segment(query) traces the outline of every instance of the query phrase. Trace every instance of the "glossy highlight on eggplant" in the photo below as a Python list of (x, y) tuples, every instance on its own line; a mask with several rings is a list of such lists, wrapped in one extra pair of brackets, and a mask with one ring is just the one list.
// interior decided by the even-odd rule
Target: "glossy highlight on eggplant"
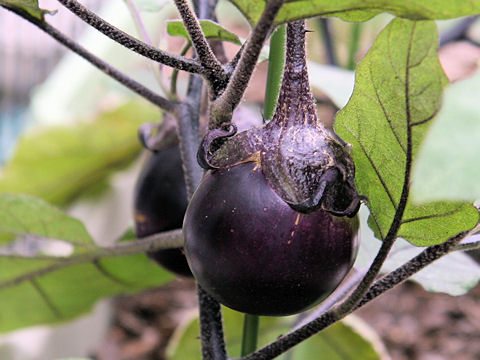
[(266, 125), (237, 133), (235, 126), (227, 122), (207, 133), (199, 149), (198, 156), (199, 164), (208, 170), (188, 206), (183, 227), (186, 255), (194, 276), (203, 288), (222, 304), (238, 311), (256, 315), (289, 315), (303, 311), (321, 302), (337, 287), (352, 267), (358, 248), (358, 223), (357, 214), (362, 196), (357, 194), (354, 181), (355, 167), (349, 153), (336, 136), (328, 131), (317, 117), (315, 103), (309, 84), (305, 53), (305, 21), (297, 21), (287, 24), (287, 37), (285, 69), (275, 114)]
[(222, 304), (238, 311), (259, 315), (289, 315), (303, 311), (317, 304), (332, 292), (349, 271), (357, 254), (358, 244), (357, 232), (358, 221), (356, 217), (336, 217), (322, 210), (305, 215), (294, 210), (275, 193), (266, 181), (261, 168), (254, 163), (250, 162), (228, 168), (211, 171), (207, 174), (190, 202), (184, 223), (185, 249), (190, 266), (195, 277), (202, 287)]

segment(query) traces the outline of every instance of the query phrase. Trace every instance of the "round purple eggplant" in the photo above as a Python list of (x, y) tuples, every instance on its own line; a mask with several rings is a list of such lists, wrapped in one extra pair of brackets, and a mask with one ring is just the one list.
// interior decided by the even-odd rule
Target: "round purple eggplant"
[[(138, 237), (143, 237), (160, 232), (181, 228), (185, 212), (188, 204), (179, 145), (151, 153), (145, 164), (137, 181), (135, 192), (134, 206), (135, 232)], [(149, 257), (168, 270), (183, 276), (192, 276), (182, 248), (155, 251), (147, 253)]]
[(191, 270), (203, 288), (221, 303), (235, 310), (256, 315), (289, 315), (303, 311), (319, 303), (335, 289), (352, 267), (358, 248), (357, 234), (358, 226), (358, 217), (337, 217), (321, 209), (307, 214), (296, 211), (273, 190), (267, 181), (259, 164), (251, 161), (230, 167), (209, 171), (196, 191), (188, 207), (184, 222), (185, 250)]

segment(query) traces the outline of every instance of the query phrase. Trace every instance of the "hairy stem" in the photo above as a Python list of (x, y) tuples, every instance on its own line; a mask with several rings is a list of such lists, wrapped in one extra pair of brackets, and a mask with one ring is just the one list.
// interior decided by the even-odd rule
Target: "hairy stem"
[(476, 242), (472, 242), (463, 244), (458, 244), (455, 248), (456, 251), (464, 251), (475, 250), (480, 248), (480, 241), (474, 241)]
[[(178, 109), (177, 116), (177, 127), (188, 195), (189, 199), (192, 197), (194, 191), (199, 184), (203, 175), (203, 171), (197, 163), (197, 152), (200, 140), (199, 127), (200, 107), (202, 96), (203, 81), (201, 77), (194, 75), (190, 75), (186, 99)], [(205, 360), (227, 360), (227, 355), (223, 331), (222, 316), (220, 304), (208, 294), (204, 290), (200, 285), (197, 285), (197, 289), (199, 308), (200, 333), (202, 352), (202, 358)], [(198, 16), (207, 19), (211, 19), (215, 18), (214, 10), (216, 5), (216, 0), (194, 0), (193, 4)]]
[(406, 263), (375, 282), (354, 309), (355, 310), (369, 302), (383, 293), (404, 281), (427, 266), (441, 257), (453, 251), (458, 251), (458, 245), (460, 241), (468, 235), (470, 231), (463, 231), (441, 244), (432, 246), (429, 247)]
[(405, 111), (407, 126), (406, 131), (407, 143), (405, 165), (405, 169), (401, 194), (393, 219), (386, 236), (383, 240), (382, 245), (366, 274), (358, 286), (347, 299), (337, 306), (331, 309), (319, 317), (287, 335), (280, 338), (275, 342), (244, 358), (249, 360), (256, 359), (271, 359), (275, 357), (341, 319), (352, 311), (365, 295), (378, 274), (390, 250), (394, 243), (401, 225), (401, 221), (406, 208), (409, 194), (412, 159), (412, 127), (410, 103), (410, 90), (409, 85), (410, 75), (409, 71), (410, 61), (410, 51), (407, 55), (407, 65), (405, 71), (406, 86), (405, 91)]
[(18, 11), (15, 9), (8, 9), (10, 10), (36, 26), (63, 45), (83, 58), (102, 71), (102, 72), (116, 80), (142, 97), (166, 111), (171, 112), (176, 108), (176, 103), (170, 101), (159, 95), (133, 79), (99, 58), (74, 41), (46, 22), (32, 16), (26, 12)]
[(242, 98), (256, 65), (260, 52), (267, 37), (271, 32), (275, 18), (285, 0), (271, 0), (266, 3), (265, 8), (258, 22), (250, 35), (242, 52), (239, 61), (225, 90), (219, 98), (215, 100), (211, 109), (212, 115), (209, 126), (211, 129), (217, 128), (224, 122), (230, 121), (234, 110), (238, 105)]
[[(148, 33), (146, 28), (143, 22), (139, 12), (134, 3), (133, 0), (124, 0), (128, 9), (130, 13), (136, 28), (142, 40), (149, 45), (153, 44)], [(160, 87), (164, 94), (169, 94), (169, 91), (165, 85), (162, 75), (162, 63), (158, 66), (151, 62), (148, 63)], [(169, 98), (171, 101), (174, 97), (170, 95)], [(184, 54), (180, 54), (183, 56)], [(178, 71), (177, 69), (174, 70)]]
[(217, 84), (223, 84), (226, 80), (227, 75), (222, 66), (215, 56), (204, 34), (197, 17), (189, 5), (186, 0), (174, 0), (177, 8), (182, 18), (184, 24), (201, 65), (207, 69), (210, 75), (208, 79), (211, 84), (214, 91), (220, 87)]
[(198, 287), (198, 295), (200, 307), (200, 311), (199, 315), (200, 321), (200, 328), (202, 344), (202, 360), (226, 360), (227, 358), (225, 344), (223, 338), (223, 330), (220, 304), (208, 294), (203, 289), (199, 284)]
[(113, 40), (133, 51), (155, 61), (174, 68), (188, 72), (201, 74), (206, 76), (210, 75), (208, 70), (196, 61), (179, 56), (163, 51), (145, 43), (133, 37), (110, 24), (88, 9), (75, 0), (56, 0), (85, 22)]
[(373, 284), (364, 295), (359, 303), (347, 313), (340, 314), (329, 311), (317, 319), (288, 334), (250, 355), (242, 358), (242, 360), (268, 360), (273, 359), (316, 333), (333, 324), (358, 308), (364, 305), (383, 293), (407, 279), (414, 274), (441, 257), (455, 250), (455, 246), (466, 236), (471, 232), (465, 231), (458, 234), (442, 244), (431, 246), (405, 264), (385, 276)]
[[(177, 94), (177, 82), (179, 71), (178, 69), (174, 69), (171, 76), (170, 87), (170, 94), (171, 92), (173, 98), (177, 99), (178, 95)], [(191, 47), (191, 43), (187, 41), (187, 43), (184, 47), (181, 52), (181, 55), (185, 55)]]
[(310, 322), (321, 316), (333, 306), (348, 295), (348, 293), (354, 289), (360, 282), (364, 277), (368, 269), (364, 268), (366, 269), (361, 269), (353, 274), (345, 281), (324, 301), (310, 314), (299, 322), (297, 326), (295, 326), (296, 329), (301, 327)]

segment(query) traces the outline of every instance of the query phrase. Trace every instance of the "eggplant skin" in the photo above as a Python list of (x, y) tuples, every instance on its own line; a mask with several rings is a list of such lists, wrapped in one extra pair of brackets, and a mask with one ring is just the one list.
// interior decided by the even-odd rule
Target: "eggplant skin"
[(210, 171), (206, 174), (188, 206), (183, 226), (186, 256), (194, 276), (202, 287), (221, 304), (241, 312), (257, 315), (281, 316), (299, 313), (319, 303), (335, 289), (352, 267), (358, 250), (358, 218), (336, 217), (322, 210), (307, 214), (296, 212), (272, 190), (265, 178), (260, 165), (251, 161), (227, 168)]
[[(170, 148), (151, 153), (146, 161), (137, 181), (135, 189), (134, 207), (135, 231), (137, 237), (143, 237), (164, 231), (172, 230), (181, 228), (188, 203), (179, 145)], [(178, 275), (192, 277), (189, 267), (182, 248), (160, 250), (146, 253), (149, 257), (168, 270)]]

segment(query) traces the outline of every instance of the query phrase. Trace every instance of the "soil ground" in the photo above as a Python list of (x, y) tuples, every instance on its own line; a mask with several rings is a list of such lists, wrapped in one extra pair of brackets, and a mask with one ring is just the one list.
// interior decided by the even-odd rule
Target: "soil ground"
[[(393, 289), (359, 310), (357, 314), (375, 329), (383, 341), (392, 360), (480, 360), (480, 285), (464, 296), (454, 297), (444, 294), (435, 294), (426, 292), (418, 285), (408, 282)], [(115, 316), (108, 337), (95, 355), (97, 360), (165, 360), (164, 353), (166, 344), (174, 329), (187, 313), (196, 307), (195, 284), (191, 281), (182, 279), (162, 288), (149, 291), (142, 294), (117, 298), (115, 302)]]

